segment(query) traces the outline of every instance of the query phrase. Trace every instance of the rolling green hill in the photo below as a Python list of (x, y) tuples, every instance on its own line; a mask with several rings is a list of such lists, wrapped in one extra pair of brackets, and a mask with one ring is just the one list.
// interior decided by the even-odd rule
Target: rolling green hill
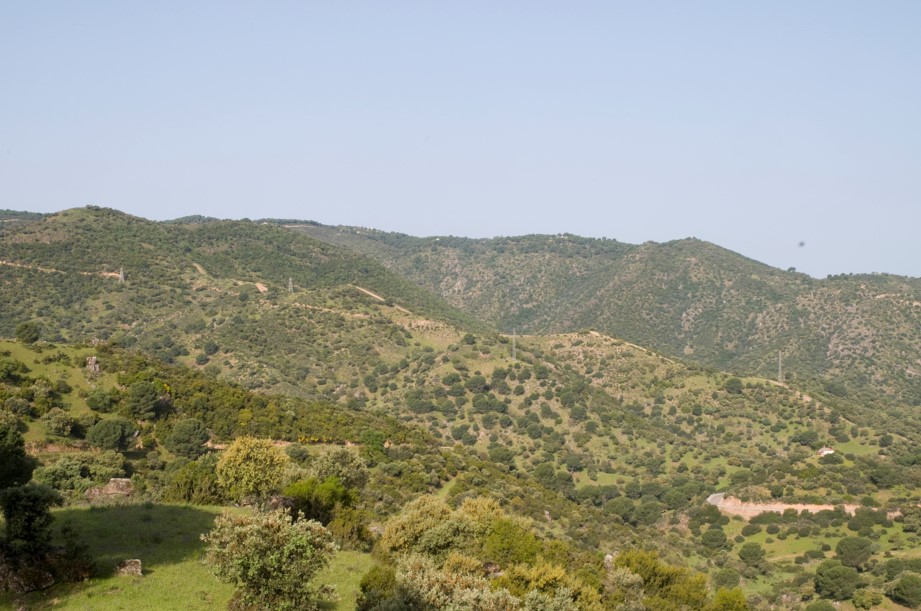
[[(414, 285), (350, 250), (263, 222), (155, 223), (110, 210), (89, 208), (67, 211), (7, 232), (0, 243), (0, 278), (4, 285), (0, 333), (12, 336), (19, 321), (35, 320), (47, 339), (81, 342), (107, 341), (260, 389), (397, 417), (428, 431), (447, 445), (465, 444), (504, 468), (542, 474), (545, 485), (567, 495), (583, 484), (657, 480), (664, 484), (690, 470), (699, 484), (682, 503), (697, 502), (720, 486), (762, 498), (770, 485), (783, 487), (783, 497), (791, 501), (830, 495), (850, 503), (863, 493), (829, 469), (820, 490), (805, 488), (773, 467), (808, 460), (811, 443), (854, 443), (854, 457), (870, 457), (849, 467), (866, 484), (879, 464), (873, 459), (880, 436), (898, 432), (886, 454), (911, 456), (921, 430), (909, 410), (866, 391), (855, 393), (832, 377), (819, 384), (793, 376), (792, 390), (760, 378), (745, 378), (753, 390), (725, 391), (726, 374), (681, 363), (597, 332), (558, 335), (502, 336), (488, 330)], [(603, 276), (596, 260), (679, 260), (681, 251), (710, 253), (709, 264), (700, 256), (700, 294), (706, 293), (723, 276), (708, 276), (722, 257), (737, 265), (723, 294), (726, 303), (749, 304), (760, 283), (743, 272), (760, 269), (765, 281), (781, 287), (786, 275), (697, 242), (636, 246), (559, 237), (555, 252), (541, 254), (546, 238), (533, 237), (511, 242), (490, 264), (501, 267), (506, 258), (545, 257), (548, 290), (566, 275), (552, 262), (563, 255), (583, 265), (586, 278)], [(664, 298), (650, 303), (638, 289), (623, 296), (655, 322), (670, 305)], [(839, 330), (839, 362), (869, 363)], [(898, 481), (914, 479), (913, 459), (905, 458)], [(907, 353), (914, 335), (903, 329), (902, 344)], [(790, 439), (806, 433), (817, 436), (802, 444)], [(888, 307), (897, 301), (884, 298), (871, 303)], [(804, 342), (802, 334), (790, 332), (789, 342)], [(599, 297), (595, 310), (606, 311)], [(795, 282), (813, 282), (799, 274)], [(669, 287), (666, 274), (657, 282)]]
[(709, 243), (694, 239), (636, 245), (569, 235), (478, 239), (445, 237), (419, 238), (364, 229), (300, 223), (288, 225), (315, 238), (364, 252), (414, 282), (443, 296), (448, 302), (510, 333), (554, 333), (593, 329), (652, 348), (660, 352), (721, 369), (776, 378), (780, 353), (787, 379), (820, 379), (842, 393), (866, 393), (861, 397), (884, 395), (894, 403), (921, 405), (921, 279), (884, 275), (846, 275), (817, 280), (804, 274), (775, 269)]
[[(564, 236), (551, 239), (537, 236), (498, 242), (442, 238), (422, 247), (417, 239), (390, 235), (367, 241), (380, 252), (360, 255), (350, 248), (365, 235), (304, 224), (337, 237), (333, 245), (271, 223), (189, 219), (159, 224), (106, 209), (85, 208), (5, 228), (0, 238), (0, 335), (13, 337), (22, 322), (38, 323), (41, 339), (30, 347), (13, 342), (0, 343), (0, 406), (27, 419), (26, 439), (50, 475), (65, 454), (112, 469), (111, 456), (93, 454), (78, 432), (99, 418), (130, 417), (161, 455), (128, 450), (124, 467), (154, 500), (176, 500), (170, 481), (186, 464), (162, 449), (178, 418), (200, 419), (218, 444), (249, 433), (287, 442), (356, 444), (373, 468), (373, 483), (363, 495), (363, 509), (381, 521), (415, 495), (436, 493), (457, 507), (468, 497), (488, 495), (544, 536), (571, 544), (584, 568), (601, 562), (596, 552), (649, 546), (671, 560), (715, 576), (726, 567), (746, 573), (746, 592), (773, 600), (795, 591), (822, 548), (845, 537), (843, 509), (816, 517), (786, 515), (777, 539), (723, 518), (705, 499), (720, 490), (745, 501), (870, 506), (896, 512), (921, 502), (921, 420), (906, 402), (912, 379), (877, 378), (858, 388), (860, 371), (880, 373), (890, 357), (907, 369), (916, 355), (913, 305), (901, 302), (914, 280), (879, 277), (820, 281), (774, 270), (698, 241), (636, 246)], [(821, 330), (837, 341), (809, 376), (796, 367), (822, 340), (788, 328), (784, 361), (793, 374), (781, 383), (764, 376), (727, 373), (695, 362), (703, 351), (650, 349), (600, 331), (580, 316), (600, 315), (627, 315), (614, 306), (610, 273), (613, 268), (638, 330), (668, 341), (667, 322), (690, 297), (671, 293), (676, 282), (693, 297), (717, 304), (690, 316), (682, 343), (705, 331), (720, 338), (784, 323), (789, 299), (801, 304), (802, 326), (832, 323), (853, 292), (894, 291), (848, 310), (852, 319)], [(501, 334), (371, 259), (388, 248), (422, 262), (453, 251), (458, 294), (499, 311), (517, 288), (528, 290), (533, 308), (518, 310), (508, 324), (526, 329), (565, 311), (575, 332)], [(883, 510), (850, 528), (876, 538), (878, 551), (913, 561), (918, 535), (890, 522)], [(129, 405), (136, 384), (155, 384), (169, 409), (155, 421), (139, 418)], [(742, 545), (758, 540), (775, 570), (766, 574), (738, 564)], [(115, 414), (90, 408), (91, 392), (113, 396)], [(81, 365), (89, 354), (100, 356), (103, 370), (93, 376)], [(735, 368), (755, 360), (737, 345), (731, 351)], [(854, 368), (832, 377), (818, 377), (833, 362)], [(511, 272), (512, 262), (537, 274), (532, 283)], [(732, 319), (755, 306), (775, 316)], [(63, 436), (53, 432), (69, 416), (78, 426)], [(555, 310), (541, 310), (540, 294), (553, 294)], [(866, 339), (892, 335), (895, 349)], [(836, 448), (834, 459), (816, 455), (822, 445)], [(765, 352), (766, 374), (777, 367)], [(687, 265), (682, 281), (669, 274)], [(890, 317), (880, 332), (875, 320)]]
[(87, 208), (67, 211), (38, 222), (9, 229), (0, 238), (0, 334), (12, 337), (17, 323), (32, 319), (41, 326), (44, 339), (83, 342), (106, 340), (137, 347), (166, 360), (216, 368), (253, 387), (278, 387), (294, 394), (311, 395), (317, 386), (335, 388), (322, 394), (345, 394), (349, 380), (359, 377), (365, 366), (378, 366), (384, 355), (400, 352), (413, 325), (424, 326), (432, 320), (478, 330), (482, 325), (362, 256), (272, 226), (247, 222), (216, 222), (201, 224), (159, 224), (105, 209)]

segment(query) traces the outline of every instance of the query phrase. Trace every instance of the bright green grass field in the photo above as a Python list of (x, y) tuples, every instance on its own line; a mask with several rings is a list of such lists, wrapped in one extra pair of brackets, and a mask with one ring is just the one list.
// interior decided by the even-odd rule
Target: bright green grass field
[[(68, 522), (88, 546), (97, 566), (97, 576), (83, 583), (54, 586), (45, 592), (34, 592), (22, 597), (0, 594), (0, 608), (15, 608), (22, 602), (28, 609), (119, 610), (131, 611), (154, 610), (197, 610), (226, 609), (233, 592), (232, 587), (217, 580), (202, 561), (204, 546), (199, 536), (208, 531), (223, 508), (179, 505), (160, 505), (147, 504), (88, 508), (69, 508), (55, 512), (56, 526)], [(373, 563), (369, 554), (347, 551), (336, 554), (328, 568), (317, 577), (317, 582), (335, 585), (340, 601), (323, 604), (326, 609), (353, 609), (360, 579)], [(120, 560), (139, 558), (143, 566), (144, 577), (116, 577), (113, 568)]]

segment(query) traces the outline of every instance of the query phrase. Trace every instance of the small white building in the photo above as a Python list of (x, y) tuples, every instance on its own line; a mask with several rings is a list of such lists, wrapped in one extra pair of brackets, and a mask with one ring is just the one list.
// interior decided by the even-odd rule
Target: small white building
[(835, 453), (834, 449), (830, 447), (822, 447), (822, 448), (818, 450), (817, 454), (819, 457), (823, 457)]

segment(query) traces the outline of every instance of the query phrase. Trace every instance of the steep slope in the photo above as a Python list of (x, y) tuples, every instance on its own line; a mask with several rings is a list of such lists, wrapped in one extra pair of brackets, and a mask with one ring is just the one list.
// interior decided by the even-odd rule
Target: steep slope
[(887, 275), (836, 276), (820, 281), (800, 273), (778, 270), (705, 242), (693, 239), (636, 245), (565, 235), (474, 240), (459, 238), (418, 238), (370, 230), (303, 223), (289, 226), (321, 240), (346, 246), (375, 258), (419, 285), (437, 292), (454, 305), (487, 320), (506, 332), (551, 333), (593, 328), (670, 354), (719, 368), (776, 378), (779, 353), (789, 378), (821, 378), (844, 392), (884, 394), (894, 402), (921, 404), (921, 280)]
[[(110, 210), (89, 208), (68, 211), (6, 231), (0, 240), (0, 335), (12, 336), (17, 323), (33, 319), (42, 326), (44, 339), (78, 341), (110, 340), (139, 347), (162, 358), (218, 368), (251, 386), (272, 387), (309, 396), (321, 379), (336, 388), (337, 375), (347, 380), (360, 377), (364, 368), (378, 366), (382, 355), (406, 345), (409, 327), (433, 321), (476, 329), (481, 326), (436, 298), (361, 256), (275, 227), (247, 222), (218, 222), (192, 225), (158, 224)], [(329, 394), (346, 394), (347, 386)]]

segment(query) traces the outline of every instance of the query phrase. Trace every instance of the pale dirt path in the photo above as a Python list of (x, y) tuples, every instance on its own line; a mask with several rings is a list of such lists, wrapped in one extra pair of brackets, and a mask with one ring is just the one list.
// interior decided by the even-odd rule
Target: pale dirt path
[[(355, 285), (350, 284), (348, 285), (364, 293), (381, 302), (387, 301), (384, 297), (369, 290)], [(393, 305), (394, 308), (407, 314), (411, 314), (410, 311), (398, 305)]]
[(311, 305), (298, 302), (292, 302), (292, 305), (298, 307), (311, 310), (329, 313), (341, 316), (345, 318), (364, 319), (370, 318), (369, 314), (351, 312), (318, 306)]
[[(0, 265), (11, 267), (15, 267), (48, 273), (56, 273), (65, 274), (72, 273), (61, 270), (20, 263), (4, 260), (0, 260)], [(88, 272), (82, 271), (76, 273), (87, 276), (96, 276), (118, 278), (120, 274), (117, 272)]]
[(676, 364), (674, 360), (657, 353), (647, 348), (627, 341), (620, 338), (614, 338), (593, 330), (588, 333), (595, 338), (605, 338), (614, 341), (618, 341), (626, 345), (652, 356), (660, 358), (669, 363)]
[[(765, 512), (773, 512), (782, 513), (787, 509), (795, 509), (798, 513), (807, 510), (813, 513), (824, 510), (833, 510), (836, 506), (828, 504), (798, 504), (776, 503), (748, 503), (732, 497), (728, 497), (723, 493), (718, 493), (708, 496), (707, 502), (715, 506), (722, 512), (729, 515), (736, 515), (747, 518), (751, 518)], [(842, 506), (846, 513), (853, 515), (860, 505), (854, 504), (846, 504)]]

